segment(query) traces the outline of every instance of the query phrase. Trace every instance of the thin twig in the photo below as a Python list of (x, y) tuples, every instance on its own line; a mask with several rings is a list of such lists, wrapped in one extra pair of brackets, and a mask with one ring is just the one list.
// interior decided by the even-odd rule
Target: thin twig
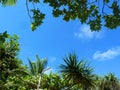
[(31, 17), (28, 5), (28, 0), (26, 0), (26, 8), (28, 13), (29, 19), (30, 17), (30, 22), (32, 22), (32, 17)]
[(88, 2), (88, 6), (90, 4), (93, 4), (97, 2), (99, 0), (94, 0), (96, 1)]
[(102, 10), (102, 14), (104, 14), (104, 10), (105, 4), (104, 0), (103, 1), (103, 5)]
[(34, 2), (32, 2), (34, 10), (35, 9), (36, 9)]

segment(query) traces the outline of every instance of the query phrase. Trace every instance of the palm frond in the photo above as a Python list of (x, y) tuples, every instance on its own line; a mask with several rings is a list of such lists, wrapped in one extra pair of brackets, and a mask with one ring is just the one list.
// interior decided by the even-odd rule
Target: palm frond
[(35, 70), (32, 62), (31, 62), (29, 58), (28, 57), (29, 66), (29, 70), (30, 74), (35, 75)]
[(9, 71), (9, 74), (13, 75), (17, 75), (15, 74), (19, 75), (21, 74), (22, 75), (29, 75), (29, 73), (26, 68), (22, 67), (15, 69)]
[(31, 62), (30, 59), (28, 59), (29, 63), (29, 71), (32, 75), (36, 76), (42, 73), (44, 69), (45, 69), (48, 62), (48, 60), (46, 59), (40, 59), (38, 55), (36, 55), (36, 62)]
[(8, 90), (10, 88), (8, 87), (15, 86), (17, 85), (13, 83), (15, 82), (10, 82), (10, 81), (6, 83), (5, 83), (1, 85), (0, 84), (0, 89), (3, 90)]
[(37, 72), (38, 74), (42, 73), (46, 66), (48, 62), (48, 60), (46, 59), (40, 59), (38, 55), (36, 55), (36, 60), (37, 58), (36, 65)]
[(64, 78), (67, 82), (71, 81), (76, 84), (78, 84), (82, 86), (86, 87), (86, 84), (88, 86), (87, 89), (92, 88), (90, 87), (94, 87), (95, 82), (94, 81), (92, 71), (93, 73), (93, 70), (85, 60), (82, 60), (78, 61), (78, 59), (75, 53), (71, 54), (71, 52), (69, 55), (64, 58), (63, 59), (65, 63), (66, 64), (61, 64), (60, 67), (61, 68), (60, 71), (63, 75), (64, 73)]

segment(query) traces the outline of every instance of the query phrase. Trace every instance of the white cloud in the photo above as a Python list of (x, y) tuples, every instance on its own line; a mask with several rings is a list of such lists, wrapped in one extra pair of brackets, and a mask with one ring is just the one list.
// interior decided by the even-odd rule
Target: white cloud
[(112, 48), (104, 52), (102, 52), (98, 51), (94, 53), (93, 58), (93, 59), (98, 60), (102, 60), (100, 61), (113, 59), (116, 57), (120, 55), (120, 47), (115, 47), (117, 48)]
[(76, 37), (82, 39), (89, 39), (98, 38), (102, 38), (103, 36), (103, 32), (99, 31), (100, 32), (94, 32), (96, 31), (93, 32), (91, 31), (89, 26), (87, 25), (82, 25), (80, 28), (79, 32), (75, 32), (74, 35)]

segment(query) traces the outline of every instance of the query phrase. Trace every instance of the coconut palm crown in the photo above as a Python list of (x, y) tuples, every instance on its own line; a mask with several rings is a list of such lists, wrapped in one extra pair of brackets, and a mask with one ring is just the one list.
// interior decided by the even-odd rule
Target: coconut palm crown
[(48, 60), (46, 59), (40, 59), (38, 55), (36, 55), (36, 57), (37, 61), (35, 62), (31, 62), (30, 59), (28, 59), (29, 63), (29, 71), (31, 75), (36, 76), (42, 73), (43, 71), (46, 67)]
[(105, 77), (101, 80), (100, 89), (101, 90), (120, 90), (120, 88), (119, 79), (116, 77), (115, 76), (113, 73), (108, 73), (110, 74), (103, 76)]
[(71, 52), (69, 55), (63, 58), (63, 59), (65, 63), (66, 64), (61, 64), (60, 67), (61, 68), (60, 72), (64, 74), (64, 76), (65, 80), (69, 82), (70, 81), (74, 82), (73, 83), (73, 85), (77, 85), (76, 84), (81, 86), (83, 89), (84, 90), (92, 90), (90, 89), (94, 88), (95, 83), (94, 81), (94, 77), (93, 79), (94, 75), (92, 74), (93, 72), (93, 68), (91, 68), (87, 62), (83, 60), (78, 61), (78, 59), (75, 53), (71, 54)]

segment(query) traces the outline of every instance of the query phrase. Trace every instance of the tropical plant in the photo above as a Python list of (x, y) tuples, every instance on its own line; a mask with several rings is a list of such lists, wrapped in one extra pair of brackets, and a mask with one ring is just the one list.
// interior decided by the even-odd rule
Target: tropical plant
[(36, 55), (36, 60), (37, 58), (36, 62), (31, 62), (31, 61), (28, 57), (29, 65), (29, 73), (34, 76), (37, 76), (41, 74), (46, 67), (46, 66), (48, 62), (48, 60), (46, 59), (40, 59), (38, 55)]
[(28, 67), (30, 75), (34, 77), (38, 82), (38, 84), (37, 88), (39, 89), (40, 85), (41, 85), (41, 81), (42, 77), (43, 74), (46, 69), (46, 67), (48, 60), (46, 59), (41, 60), (37, 54), (36, 57), (37, 61), (35, 62), (31, 62), (30, 59), (28, 59), (29, 63), (29, 69)]
[(18, 40), (18, 37), (15, 35), (11, 36), (8, 34), (6, 33), (8, 32), (3, 32), (5, 33), (1, 33), (0, 36), (0, 41), (1, 39), (0, 44), (0, 73), (3, 73), (1, 74), (0, 75), (0, 80), (6, 81), (3, 79), (6, 79), (9, 75), (9, 71), (11, 71), (15, 69), (19, 68), (19, 67), (21, 64), (17, 57), (17, 55), (19, 51), (19, 44), (17, 40)]
[(9, 89), (15, 90), (19, 88), (17, 87), (20, 87), (18, 83), (16, 83), (16, 79), (18, 82), (18, 78), (20, 83), (21, 82), (22, 82), (19, 78), (26, 75), (28, 74), (26, 70), (25, 66), (22, 65), (22, 63), (18, 58), (19, 47), (18, 38), (16, 35), (11, 36), (8, 34), (6, 33), (8, 32), (3, 32), (5, 33), (0, 33), (0, 90), (11, 90)]
[(84, 89), (82, 90), (88, 90), (94, 88), (95, 84), (94, 79), (93, 68), (92, 68), (88, 65), (86, 61), (83, 60), (79, 61), (78, 60), (78, 59), (75, 53), (73, 54), (70, 53), (69, 55), (64, 58), (63, 59), (65, 63), (66, 64), (61, 64), (60, 66), (61, 70), (60, 70), (61, 72), (64, 76), (64, 80), (68, 81), (66, 82), (72, 81), (72, 86), (70, 87), (69, 88), (73, 87), (74, 85), (78, 85)]
[(42, 81), (41, 85), (42, 83), (42, 88), (48, 90), (62, 90), (63, 86), (62, 78), (59, 74), (55, 73), (50, 72), (52, 73), (48, 74), (44, 74), (43, 79), (42, 77)]
[(120, 83), (117, 77), (115, 77), (115, 75), (111, 73), (107, 74), (109, 75), (105, 75), (101, 81), (99, 89), (102, 90), (120, 90)]

